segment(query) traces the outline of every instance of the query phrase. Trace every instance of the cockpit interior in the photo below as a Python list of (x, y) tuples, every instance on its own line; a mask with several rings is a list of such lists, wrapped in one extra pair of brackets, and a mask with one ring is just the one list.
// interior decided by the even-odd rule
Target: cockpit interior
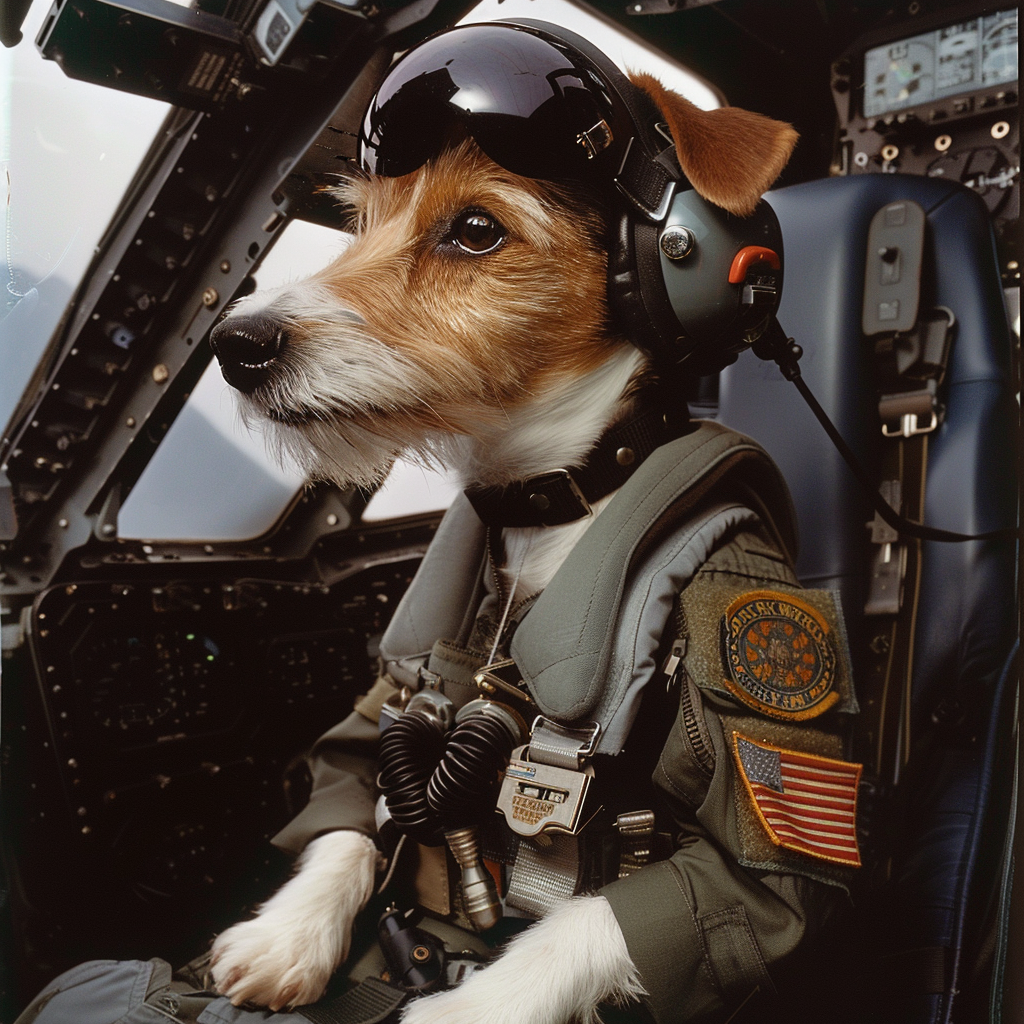
[[(291, 866), (267, 841), (304, 805), (311, 783), (303, 754), (373, 683), (381, 634), (418, 565), (455, 487), (439, 475), (400, 464), (380, 493), (309, 482), (242, 428), (208, 342), (211, 330), (236, 299), (317, 269), (344, 245), (345, 212), (328, 190), (353, 164), (362, 111), (396, 55), (460, 19), (557, 18), (629, 43), (624, 62), (679, 74), (697, 104), (742, 106), (794, 125), (801, 140), (768, 198), (782, 225), (786, 268), (779, 322), (802, 350), (803, 377), (869, 478), (867, 491), (780, 368), (747, 352), (719, 372), (694, 378), (684, 399), (692, 416), (722, 422), (762, 442), (781, 467), (798, 508), (801, 581), (841, 594), (863, 714), (852, 741), (867, 769), (860, 794), (864, 848), (872, 854), (844, 917), (814, 955), (816, 984), (796, 970), (792, 1019), (922, 1022), (1012, 1021), (1024, 1013), (1024, 899), (1012, 865), (1023, 849), (1018, 811), (1020, 251), (1017, 7), (993, 0), (389, 0), (1, 0), (0, 160), (7, 171), (0, 305), (0, 584), (3, 647), (0, 712), (0, 1021), (11, 1022), (47, 980), (85, 959), (159, 956), (182, 964), (274, 890)], [(870, 489), (933, 534), (904, 534), (877, 513)], [(904, 203), (923, 213), (915, 228), (890, 212)], [(46, 162), (60, 163), (63, 186), (50, 186)]]

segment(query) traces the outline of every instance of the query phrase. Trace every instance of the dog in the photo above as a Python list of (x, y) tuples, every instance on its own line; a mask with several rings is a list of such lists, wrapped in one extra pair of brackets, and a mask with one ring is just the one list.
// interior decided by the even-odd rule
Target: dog
[[(609, 223), (587, 190), (513, 174), (487, 157), (470, 137), (461, 139), (419, 168), (399, 178), (354, 175), (335, 190), (339, 201), (353, 211), (354, 239), (332, 265), (306, 280), (244, 298), (235, 305), (212, 338), (227, 380), (239, 389), (244, 417), (268, 425), (275, 444), (316, 477), (369, 487), (381, 482), (398, 455), (450, 468), (466, 487), (504, 486), (555, 467), (579, 466), (604, 430), (630, 413), (653, 370), (650, 360), (610, 320), (606, 296)], [(218, 990), (237, 1004), (250, 1000), (275, 1010), (316, 1001), (348, 951), (353, 924), (373, 892), (381, 858), (371, 838), (351, 830), (323, 834), (307, 847), (291, 880), (250, 919), (223, 932), (212, 946), (213, 974)], [(558, 1024), (572, 1020), (596, 1021), (598, 1004), (640, 998), (644, 989), (607, 899), (582, 895), (560, 905), (517, 937), (499, 958), (454, 989), (411, 1002), (403, 1015), (405, 1023)], [(660, 109), (687, 177), (701, 196), (739, 216), (750, 212), (787, 162), (796, 137), (790, 126), (731, 107), (705, 113), (645, 74), (629, 77)], [(589, 526), (592, 517), (561, 526), (508, 528), (504, 531), (506, 587), (515, 601), (542, 590)], [(611, 495), (593, 507), (599, 515)]]

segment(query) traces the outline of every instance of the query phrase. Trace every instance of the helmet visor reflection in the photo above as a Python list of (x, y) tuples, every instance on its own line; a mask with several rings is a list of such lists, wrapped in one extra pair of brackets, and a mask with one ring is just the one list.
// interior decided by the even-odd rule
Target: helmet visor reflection
[(533, 31), (520, 26), (488, 24), (459, 27), (426, 41), (399, 60), (380, 86), (364, 118), (359, 141), (359, 160), (365, 171), (393, 177), (410, 173), (440, 152), (456, 130), (467, 132), (490, 158), (513, 173), (544, 179), (608, 177), (617, 171), (630, 134), (630, 122), (620, 99), (596, 70)]

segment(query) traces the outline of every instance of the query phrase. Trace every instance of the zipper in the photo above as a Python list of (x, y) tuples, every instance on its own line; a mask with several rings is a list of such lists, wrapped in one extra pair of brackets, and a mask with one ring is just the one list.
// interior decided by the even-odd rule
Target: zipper
[(699, 712), (693, 699), (693, 684), (683, 666), (680, 670), (681, 691), (680, 696), (681, 712), (684, 729), (694, 755), (698, 768), (709, 778), (714, 774), (715, 756), (705, 740), (698, 718)]
[(698, 717), (700, 713), (694, 700), (693, 685), (684, 664), (688, 643), (688, 626), (681, 598), (677, 598), (675, 604), (676, 636), (662, 669), (668, 677), (667, 688), (678, 682), (680, 687), (680, 713), (684, 730), (698, 768), (709, 779), (714, 773), (716, 758), (706, 739)]

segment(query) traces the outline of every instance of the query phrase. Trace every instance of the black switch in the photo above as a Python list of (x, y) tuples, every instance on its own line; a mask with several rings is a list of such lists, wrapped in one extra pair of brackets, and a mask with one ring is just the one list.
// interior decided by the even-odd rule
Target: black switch
[(901, 254), (898, 246), (885, 246), (878, 250), (881, 261), (879, 283), (883, 285), (890, 285), (898, 283), (901, 277)]

